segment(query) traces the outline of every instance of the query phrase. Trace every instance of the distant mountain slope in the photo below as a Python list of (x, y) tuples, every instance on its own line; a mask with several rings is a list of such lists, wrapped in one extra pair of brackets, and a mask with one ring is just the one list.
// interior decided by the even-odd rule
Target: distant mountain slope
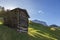
[(46, 26), (47, 26), (47, 23), (43, 21), (37, 20), (32, 20), (32, 22), (38, 23), (43, 25)]

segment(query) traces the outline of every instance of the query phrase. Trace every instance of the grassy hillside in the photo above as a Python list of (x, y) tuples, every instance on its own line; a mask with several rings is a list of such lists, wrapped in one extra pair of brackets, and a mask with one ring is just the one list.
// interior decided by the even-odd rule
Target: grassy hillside
[(1, 24), (0, 27), (0, 40), (60, 40), (60, 29), (56, 28), (46, 27), (42, 25), (34, 23), (30, 22), (32, 23), (29, 23), (29, 26), (28, 31), (29, 29), (28, 34), (24, 33), (20, 33), (13, 29), (9, 28), (5, 26), (0, 23)]
[(60, 28), (48, 27), (35, 23), (32, 23), (32, 21), (29, 25), (29, 32), (28, 32), (31, 37), (29, 38), (32, 40), (60, 40)]

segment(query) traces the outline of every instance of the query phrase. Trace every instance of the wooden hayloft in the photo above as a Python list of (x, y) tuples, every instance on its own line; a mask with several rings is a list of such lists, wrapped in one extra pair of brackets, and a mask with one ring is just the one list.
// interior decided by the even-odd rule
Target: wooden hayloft
[(16, 30), (22, 32), (27, 32), (28, 30), (28, 20), (29, 16), (26, 10), (24, 9), (18, 8), (16, 8), (12, 10), (8, 10), (5, 14), (4, 20), (4, 24), (12, 28), (18, 29)]

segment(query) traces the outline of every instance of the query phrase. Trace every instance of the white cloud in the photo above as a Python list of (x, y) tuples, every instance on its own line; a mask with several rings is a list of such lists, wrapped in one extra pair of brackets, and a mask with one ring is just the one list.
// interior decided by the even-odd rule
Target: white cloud
[(45, 13), (41, 10), (39, 10), (38, 13), (42, 14)]

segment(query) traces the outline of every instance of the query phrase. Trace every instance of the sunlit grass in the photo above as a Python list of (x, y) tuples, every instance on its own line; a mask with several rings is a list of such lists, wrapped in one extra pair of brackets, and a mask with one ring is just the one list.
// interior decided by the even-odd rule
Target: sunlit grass
[[(57, 39), (49, 35), (51, 34), (47, 33), (42, 34), (40, 31), (41, 30), (37, 30), (33, 28), (27, 28), (29, 29), (28, 33), (30, 36), (37, 37), (42, 37), (40, 36), (44, 37), (48, 39), (57, 40)], [(38, 31), (39, 31), (39, 32), (38, 33)]]
[(0, 24), (3, 24), (4, 21), (2, 17), (0, 17)]
[(31, 23), (30, 19), (29, 22), (30, 23)]
[(0, 24), (2, 24), (4, 23), (0, 21)]
[(51, 28), (50, 29), (50, 30), (55, 31), (57, 29), (53, 27)]
[(36, 32), (40, 30), (36, 30), (33, 28), (28, 28), (28, 34), (34, 37), (36, 36), (34, 35), (35, 33)]

